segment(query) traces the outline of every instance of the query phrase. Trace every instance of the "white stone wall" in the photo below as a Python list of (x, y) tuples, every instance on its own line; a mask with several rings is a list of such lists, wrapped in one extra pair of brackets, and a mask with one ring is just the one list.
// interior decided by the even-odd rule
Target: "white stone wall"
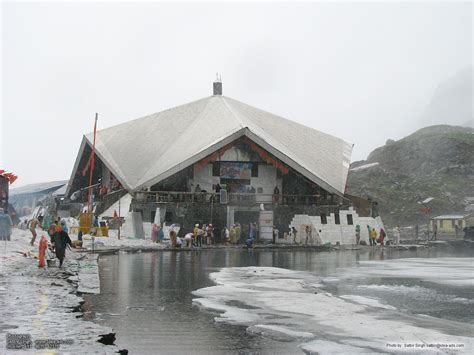
[[(339, 210), (340, 220), (340, 224), (335, 224), (334, 212), (327, 216), (327, 224), (322, 224), (320, 216), (299, 215), (295, 215), (290, 225), (290, 229), (295, 226), (297, 233), (296, 243), (304, 244), (306, 238), (305, 225), (311, 225), (314, 245), (319, 245), (327, 243), (336, 244), (355, 244), (355, 231), (356, 225), (360, 225), (361, 233), (361, 241), (363, 240), (369, 245), (367, 224), (372, 228), (376, 228), (377, 232), (384, 226), (380, 218), (364, 217), (359, 217), (356, 211), (351, 207), (347, 210)], [(351, 214), (353, 218), (353, 225), (349, 225), (347, 219), (347, 214)], [(287, 242), (292, 242), (294, 238), (290, 237)]]

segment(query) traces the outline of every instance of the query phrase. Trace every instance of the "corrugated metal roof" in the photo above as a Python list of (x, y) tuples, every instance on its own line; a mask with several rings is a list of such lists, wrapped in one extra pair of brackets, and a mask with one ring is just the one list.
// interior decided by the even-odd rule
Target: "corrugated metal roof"
[[(343, 194), (345, 187), (352, 149), (352, 145), (338, 138), (253, 107), (224, 96), (216, 95), (98, 131), (96, 139), (96, 151), (99, 156), (123, 184), (131, 191), (150, 186), (205, 157), (220, 147), (241, 136), (246, 135), (286, 163), (330, 191)], [(93, 135), (89, 133), (86, 137), (87, 142), (92, 145)]]
[(10, 190), (10, 196), (13, 196), (21, 194), (28, 194), (41, 193), (52, 189), (61, 187), (63, 185), (68, 183), (68, 180), (60, 180), (62, 181), (58, 181), (46, 182), (42, 183), (30, 184), (16, 188)]

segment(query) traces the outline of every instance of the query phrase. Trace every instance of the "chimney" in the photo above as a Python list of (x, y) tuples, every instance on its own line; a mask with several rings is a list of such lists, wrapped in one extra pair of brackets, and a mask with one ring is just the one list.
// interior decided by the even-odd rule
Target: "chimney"
[(222, 95), (222, 82), (219, 82), (217, 81), (213, 83), (213, 95)]
[(222, 95), (222, 81), (220, 76), (219, 73), (216, 73), (216, 79), (213, 83), (213, 95)]

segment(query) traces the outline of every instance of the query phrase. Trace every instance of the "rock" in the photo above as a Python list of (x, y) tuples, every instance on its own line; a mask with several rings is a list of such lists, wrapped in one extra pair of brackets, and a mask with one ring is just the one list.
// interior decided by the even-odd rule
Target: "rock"
[(99, 342), (105, 345), (114, 345), (114, 343), (116, 339), (115, 333), (107, 333), (109, 334), (104, 334), (100, 335), (100, 337), (98, 341)]

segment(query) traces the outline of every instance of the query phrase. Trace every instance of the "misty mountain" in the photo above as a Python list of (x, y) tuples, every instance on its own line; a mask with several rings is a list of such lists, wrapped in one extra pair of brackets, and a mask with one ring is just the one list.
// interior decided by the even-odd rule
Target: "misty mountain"
[(367, 160), (352, 163), (349, 175), (347, 193), (371, 198), (379, 202), (380, 211), (383, 219), (389, 227), (399, 224), (403, 226), (426, 222), (428, 218), (421, 211), (422, 206), (417, 202), (430, 197), (435, 198), (430, 204), (432, 215), (464, 212), (467, 205), (466, 197), (474, 196), (474, 129), (466, 127), (442, 125), (425, 127), (398, 141), (388, 140), (385, 145), (376, 149), (369, 155)]
[(473, 68), (471, 67), (458, 72), (457, 74), (440, 84), (435, 91), (431, 101), (426, 108), (420, 119), (420, 126), (424, 127), (429, 125), (442, 124), (446, 124), (471, 127), (474, 127), (473, 105), (474, 101), (473, 82)]

